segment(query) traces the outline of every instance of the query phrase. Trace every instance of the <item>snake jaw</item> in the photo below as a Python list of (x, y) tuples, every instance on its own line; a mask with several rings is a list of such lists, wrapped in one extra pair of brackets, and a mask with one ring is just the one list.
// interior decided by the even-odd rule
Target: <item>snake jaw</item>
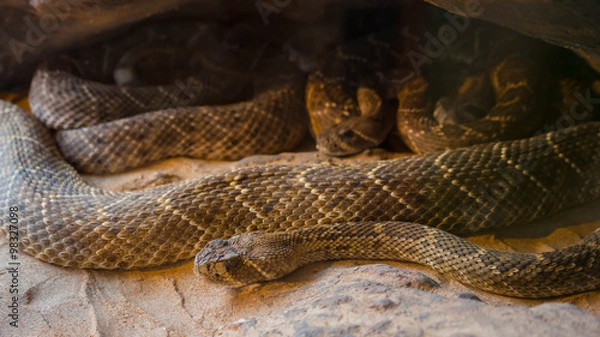
[(316, 141), (319, 152), (332, 156), (349, 156), (377, 146), (386, 138), (388, 132), (382, 132), (383, 126), (381, 121), (361, 116), (351, 117), (334, 126), (321, 132), (317, 137)]

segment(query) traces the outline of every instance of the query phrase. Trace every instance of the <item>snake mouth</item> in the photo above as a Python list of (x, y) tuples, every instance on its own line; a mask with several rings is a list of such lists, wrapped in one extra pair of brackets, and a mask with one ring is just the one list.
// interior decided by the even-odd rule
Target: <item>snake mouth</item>
[[(352, 130), (345, 130), (339, 133), (328, 130), (325, 130), (317, 136), (316, 143), (316, 149), (321, 153), (329, 156), (342, 157), (348, 157), (360, 153), (368, 147), (361, 146), (362, 137)], [(358, 147), (354, 145), (358, 143)]]
[(338, 124), (334, 125), (329, 128), (322, 130), (316, 138), (316, 147), (319, 152), (326, 155), (338, 157), (345, 157), (355, 155), (372, 148), (379, 146), (387, 137), (393, 126), (387, 119), (379, 120), (361, 116), (356, 116), (352, 117), (348, 117)]

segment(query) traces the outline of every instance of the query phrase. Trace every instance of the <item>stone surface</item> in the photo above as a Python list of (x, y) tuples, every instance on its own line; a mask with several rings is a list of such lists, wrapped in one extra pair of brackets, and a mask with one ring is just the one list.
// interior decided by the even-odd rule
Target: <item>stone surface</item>
[[(356, 0), (336, 0), (286, 1), (262, 0), (255, 1), (233, 0), (171, 0), (156, 2), (137, 0), (116, 1), (112, 0), (0, 0), (0, 88), (18, 84), (26, 85), (39, 59), (67, 48), (100, 40), (118, 32), (128, 25), (146, 19), (159, 16), (168, 17), (183, 15), (222, 21), (249, 20), (268, 24), (282, 18), (309, 22), (321, 16), (332, 6), (341, 4), (345, 6), (398, 5), (417, 2), (417, 0), (382, 0), (371, 2)], [(426, 0), (452, 12), (466, 14), (502, 25), (561, 46), (567, 47), (582, 53), (599, 71), (600, 35), (597, 20), (600, 15), (600, 3), (594, 0), (570, 1), (548, 0), (509, 0), (505, 1), (483, 0)], [(278, 5), (267, 12), (257, 10), (257, 5), (266, 3)]]
[(425, 0), (430, 3), (454, 13), (462, 13), (514, 29), (524, 34), (539, 38), (557, 45), (570, 48), (580, 48), (593, 51), (600, 52), (600, 31), (597, 24), (597, 19), (600, 15), (600, 4), (595, 0), (572, 1), (546, 0), (507, 0), (503, 1), (485, 0)]
[(600, 2), (593, 0), (574, 1), (548, 0), (506, 0), (502, 1), (488, 0), (424, 0), (430, 3), (454, 13), (467, 15), (508, 27), (527, 35), (539, 38), (547, 42), (579, 52), (585, 57), (596, 70), (600, 72), (600, 30), (597, 23), (600, 16)]

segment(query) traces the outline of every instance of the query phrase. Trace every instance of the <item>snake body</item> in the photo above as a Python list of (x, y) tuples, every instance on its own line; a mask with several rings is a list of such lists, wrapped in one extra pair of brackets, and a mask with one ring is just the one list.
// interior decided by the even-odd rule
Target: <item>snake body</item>
[(426, 265), (465, 284), (490, 292), (519, 297), (551, 297), (596, 289), (600, 281), (600, 229), (577, 244), (557, 251), (535, 254), (503, 252), (482, 247), (438, 229), (413, 223), (390, 221), (386, 222), (365, 222), (315, 226), (282, 233), (246, 233), (227, 240), (213, 240), (196, 256), (195, 272), (211, 280), (233, 286), (239, 286), (277, 279), (306, 264), (327, 260), (344, 259), (378, 259), (408, 261)]
[(344, 43), (323, 56), (315, 70), (309, 75), (306, 90), (306, 104), (311, 123), (311, 129), (315, 137), (318, 151), (333, 156), (354, 154), (368, 148), (376, 147), (386, 138), (394, 123), (394, 111), (388, 100), (396, 95), (397, 87), (388, 72), (400, 66), (401, 45), (398, 30), (392, 29)]
[[(176, 156), (185, 156), (204, 159), (237, 160), (253, 154), (272, 154), (291, 150), (304, 139), (306, 118), (303, 106), (304, 94), (304, 75), (283, 58), (263, 51), (273, 47), (262, 41), (263, 46), (246, 41), (260, 32), (250, 32), (246, 26), (231, 28), (222, 38), (212, 26), (207, 27), (185, 21), (177, 24), (150, 26), (152, 34), (140, 33), (141, 28), (122, 38), (104, 45), (91, 47), (68, 59), (51, 60), (39, 67), (32, 81), (30, 93), (32, 112), (51, 129), (57, 130), (55, 135), (61, 154), (81, 172), (101, 174), (120, 172)], [(197, 58), (197, 66), (183, 77), (164, 84), (116, 85), (106, 80), (103, 75), (109, 69), (117, 68), (122, 77), (133, 70), (119, 67), (118, 63), (132, 63), (131, 58), (156, 58), (161, 53), (187, 54)], [(88, 60), (101, 58), (93, 53), (104, 55), (105, 61), (94, 63)], [(168, 72), (161, 77), (170, 77)], [(194, 62), (187, 60), (186, 66)]]
[[(16, 207), (19, 219), (18, 233), (22, 251), (42, 260), (63, 266), (103, 269), (132, 269), (162, 265), (190, 258), (213, 239), (224, 239), (246, 232), (280, 232), (343, 223), (368, 230), (358, 233), (358, 242), (374, 237), (380, 242), (402, 242), (393, 231), (381, 230), (385, 224), (370, 225), (363, 222), (404, 221), (438, 228), (418, 240), (420, 247), (435, 245), (448, 256), (459, 255), (453, 262), (455, 271), (441, 270), (451, 275), (464, 274), (460, 279), (474, 286), (509, 295), (533, 297), (566, 294), (600, 287), (598, 231), (586, 238), (584, 243), (541, 258), (524, 254), (527, 263), (520, 264), (485, 249), (466, 250), (464, 259), (455, 241), (443, 241), (439, 236), (448, 235), (443, 230), (458, 234), (468, 234), (479, 230), (528, 222), (577, 204), (600, 197), (600, 123), (594, 122), (518, 141), (499, 142), (405, 158), (357, 165), (276, 165), (236, 169), (225, 173), (134, 192), (113, 192), (91, 186), (82, 181), (75, 169), (63, 160), (47, 128), (13, 104), (2, 102), (0, 107), (0, 184), (4, 187), (0, 193), (0, 228), (6, 236), (13, 231), (7, 214)], [(332, 244), (342, 251), (352, 251), (352, 246), (334, 240)], [(522, 268), (535, 271), (529, 278), (514, 277)], [(553, 286), (543, 280), (549, 276), (568, 280)], [(582, 281), (578, 287), (572, 287), (570, 274)], [(448, 242), (454, 249), (446, 250), (441, 242)], [(397, 258), (405, 258), (410, 249)]]
[[(573, 92), (590, 88), (595, 72), (582, 62), (572, 61), (574, 54), (506, 29), (487, 24), (474, 22), (469, 29), (460, 33), (454, 42), (439, 46), (435, 54), (427, 52), (423, 45), (430, 42), (424, 39), (432, 28), (408, 27), (371, 35), (341, 45), (327, 54), (314, 72), (309, 76), (306, 94), (307, 106), (319, 151), (336, 156), (351, 155), (376, 146), (384, 140), (393, 126), (411, 150), (419, 154), (502, 140), (511, 140), (529, 137), (542, 128), (544, 122), (552, 124), (561, 112), (570, 112)], [(564, 78), (577, 82), (579, 88), (555, 89)], [(564, 105), (553, 107), (552, 102), (559, 102)]]

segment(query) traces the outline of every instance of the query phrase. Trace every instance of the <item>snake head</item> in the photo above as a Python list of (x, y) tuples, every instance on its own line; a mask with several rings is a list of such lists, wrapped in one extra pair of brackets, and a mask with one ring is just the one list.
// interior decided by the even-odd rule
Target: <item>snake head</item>
[(360, 116), (348, 118), (340, 123), (322, 131), (316, 138), (317, 148), (320, 152), (332, 156), (347, 156), (359, 153), (367, 149), (377, 147), (383, 140), (380, 134), (388, 135), (380, 130), (383, 128), (381, 122)]
[(210, 281), (234, 286), (242, 286), (230, 275), (230, 270), (234, 269), (239, 265), (243, 263), (243, 257), (235, 251), (228, 250), (229, 246), (229, 241), (225, 240), (213, 240), (196, 255), (194, 270), (195, 274), (199, 277), (203, 276)]
[(361, 113), (358, 115), (349, 114), (336, 123), (325, 128), (316, 136), (317, 149), (322, 153), (332, 156), (345, 156), (357, 154), (367, 149), (376, 147), (383, 142), (393, 125), (393, 117), (388, 105), (384, 103), (382, 99), (375, 90), (367, 87), (358, 87), (356, 94), (356, 100), (357, 110)]
[(277, 239), (277, 234), (258, 231), (239, 235), (226, 240), (214, 240), (210, 242), (196, 255), (194, 271), (197, 276), (212, 282), (232, 287), (239, 287), (254, 283), (275, 280), (300, 267), (294, 253), (287, 241)]

